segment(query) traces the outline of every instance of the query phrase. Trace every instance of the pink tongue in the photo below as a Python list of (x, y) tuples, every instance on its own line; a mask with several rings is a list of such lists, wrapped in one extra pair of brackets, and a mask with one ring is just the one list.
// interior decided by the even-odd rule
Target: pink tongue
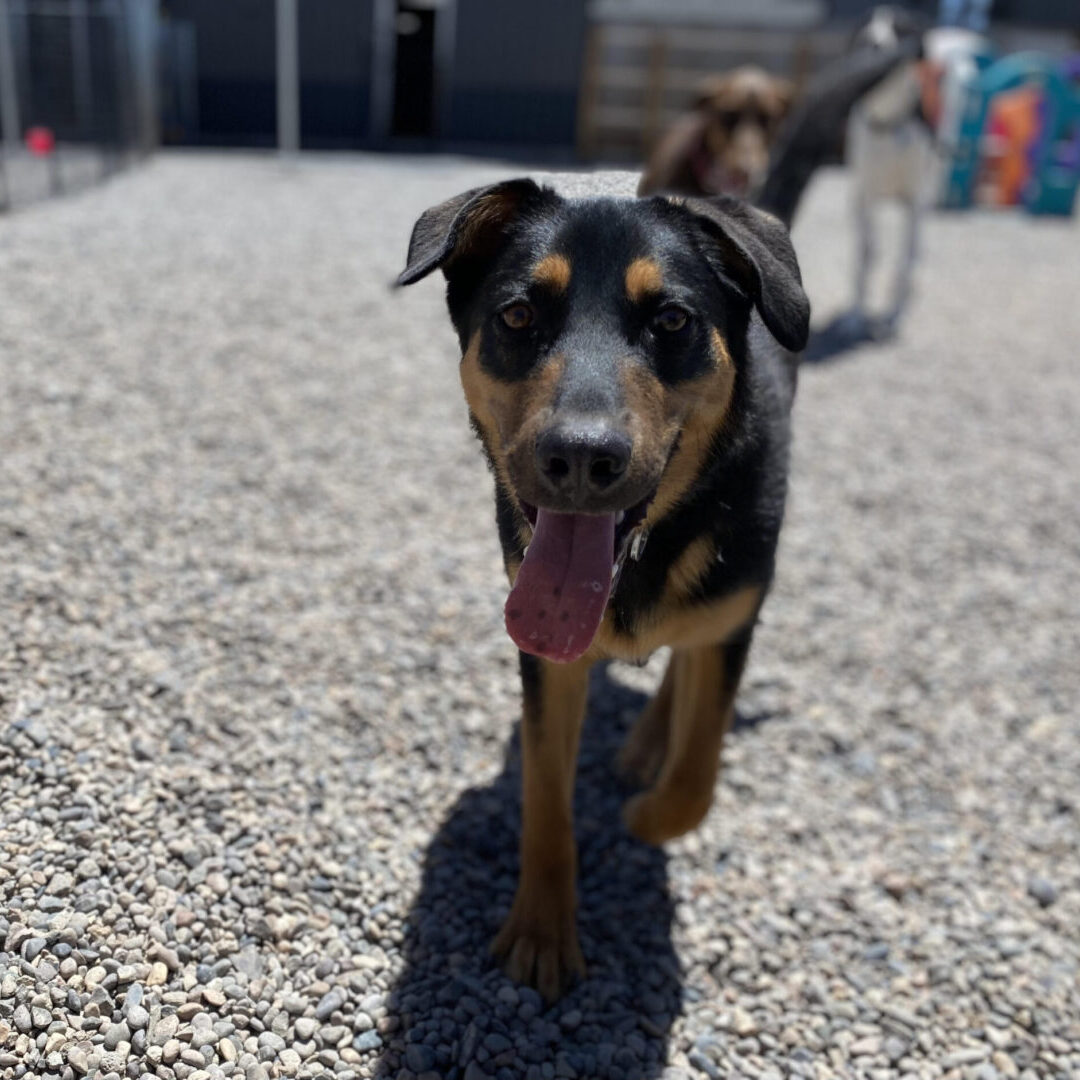
[(602, 619), (610, 590), (614, 553), (615, 515), (560, 514), (540, 509), (533, 536), (504, 609), (508, 633), (521, 650), (555, 661), (568, 662), (579, 658), (588, 649)]

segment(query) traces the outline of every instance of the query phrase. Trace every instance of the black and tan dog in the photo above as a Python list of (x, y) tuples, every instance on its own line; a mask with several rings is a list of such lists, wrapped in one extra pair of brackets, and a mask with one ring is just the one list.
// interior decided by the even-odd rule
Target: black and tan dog
[(806, 344), (809, 310), (788, 232), (777, 220), (734, 199), (565, 199), (529, 180), (516, 180), (464, 193), (424, 213), (415, 226), (400, 284), (411, 284), (440, 267), (448, 280), (448, 306), (462, 346), (461, 377), (472, 421), (495, 474), (497, 524), (512, 587), (505, 609), (507, 631), (520, 648), (524, 692), (521, 869), (515, 902), (493, 946), (512, 978), (534, 984), (551, 1000), (583, 966), (575, 925), (576, 857), (572, 825), (572, 790), (590, 665), (608, 658), (639, 660), (665, 644), (674, 650), (662, 685), (628, 737), (620, 765), (648, 788), (625, 806), (626, 824), (641, 839), (658, 844), (697, 826), (711, 805), (721, 746), (756, 620), (770, 582), (785, 500), (790, 410), (795, 384), (795, 353)]

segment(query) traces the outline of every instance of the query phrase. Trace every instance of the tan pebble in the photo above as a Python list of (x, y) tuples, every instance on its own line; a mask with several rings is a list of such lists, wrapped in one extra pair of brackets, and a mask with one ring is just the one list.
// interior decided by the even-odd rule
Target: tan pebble
[(865, 1036), (852, 1043), (848, 1048), (849, 1054), (854, 1057), (861, 1056), (874, 1056), (881, 1050), (881, 1039), (876, 1036)]
[(154, 1026), (153, 1035), (153, 1040), (160, 1044), (175, 1036), (179, 1028), (179, 1018), (174, 1014), (169, 1014), (161, 1017)]
[(758, 1031), (758, 1026), (756, 1021), (752, 1015), (744, 1009), (738, 1007), (733, 1011), (732, 1022), (732, 1028), (739, 1036), (746, 1036), (754, 1034)]
[(150, 973), (146, 980), (148, 986), (164, 985), (168, 979), (168, 968), (163, 962), (157, 961), (151, 965)]
[(1013, 1078), (1019, 1076), (1019, 1070), (1016, 1064), (1013, 1060), (1010, 1055), (999, 1049), (991, 1055), (991, 1061), (994, 1066), (1004, 1077)]

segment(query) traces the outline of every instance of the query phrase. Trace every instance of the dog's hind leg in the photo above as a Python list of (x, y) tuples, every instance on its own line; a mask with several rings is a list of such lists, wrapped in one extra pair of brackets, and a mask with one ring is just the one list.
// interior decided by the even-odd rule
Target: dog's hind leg
[(886, 322), (890, 329), (894, 330), (910, 298), (914, 269), (918, 252), (919, 230), (922, 208), (914, 198), (905, 204), (906, 217), (904, 234), (903, 249), (897, 275), (892, 306), (886, 317)]
[(873, 216), (870, 201), (865, 192), (860, 192), (855, 201), (854, 214), (857, 238), (857, 245), (854, 288), (854, 299), (851, 315), (852, 321), (864, 326), (867, 321), (867, 299), (876, 250)]
[(661, 768), (667, 750), (676, 666), (675, 658), (672, 654), (660, 686), (653, 698), (646, 705), (636, 720), (621, 749), (618, 760), (618, 770), (625, 779), (645, 785), (650, 784), (655, 780)]
[(548, 1001), (555, 1001), (574, 975), (585, 974), (576, 930), (576, 856), (572, 819), (573, 788), (580, 732), (586, 705), (589, 662), (558, 664), (521, 654), (524, 695), (524, 715), (521, 730), (523, 788), (519, 883), (511, 910), (491, 948), (503, 961), (506, 973), (514, 980), (535, 986)]
[(749, 629), (729, 643), (685, 649), (673, 653), (671, 664), (674, 674), (667, 753), (654, 787), (628, 801), (623, 815), (630, 830), (642, 840), (656, 845), (685, 833), (700, 823), (709, 809), (718, 772), (723, 738), (732, 723), (734, 699), (750, 647)]
[(861, 340), (868, 336), (870, 328), (870, 318), (868, 312), (868, 297), (870, 281), (876, 256), (876, 241), (871, 199), (865, 190), (858, 188), (854, 199), (853, 212), (856, 240), (852, 306), (836, 322), (837, 330), (846, 338), (853, 342)]

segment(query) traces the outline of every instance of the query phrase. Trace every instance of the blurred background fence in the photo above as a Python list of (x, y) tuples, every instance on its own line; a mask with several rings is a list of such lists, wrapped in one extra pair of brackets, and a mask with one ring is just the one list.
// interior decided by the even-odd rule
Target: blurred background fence
[(0, 205), (0, 209), (89, 184), (121, 168), (157, 145), (158, 117), (157, 0), (0, 0)]
[[(456, 152), (557, 161), (641, 163), (665, 128), (692, 100), (700, 78), (748, 62), (794, 80), (797, 86), (838, 55), (875, 0), (430, 0), (0, 0), (0, 209), (104, 177), (159, 145)], [(992, 0), (990, 11), (998, 53), (1034, 48), (1054, 57), (1078, 50), (1080, 0)], [(934, 20), (941, 0), (910, 0), (905, 5)]]

